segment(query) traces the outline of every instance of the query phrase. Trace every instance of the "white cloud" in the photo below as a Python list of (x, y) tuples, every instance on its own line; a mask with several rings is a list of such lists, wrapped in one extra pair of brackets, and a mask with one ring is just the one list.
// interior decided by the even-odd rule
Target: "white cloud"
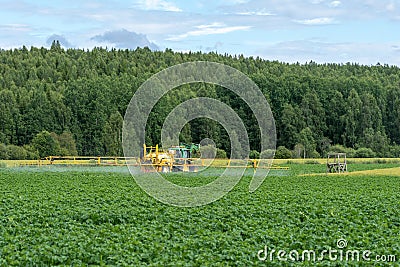
[(244, 4), (249, 2), (251, 0), (230, 0), (226, 1), (222, 1), (222, 4), (224, 5), (228, 4), (226, 5), (231, 5)]
[(337, 7), (341, 5), (341, 1), (339, 1), (335, 0), (337, 1), (333, 1), (328, 5), (332, 7)]
[(121, 30), (108, 31), (102, 34), (94, 36), (90, 39), (93, 41), (103, 42), (110, 43), (114, 44), (115, 47), (122, 48), (129, 48), (134, 49), (138, 47), (144, 47), (146, 46), (154, 50), (158, 50), (158, 46), (153, 43), (149, 41), (146, 35), (145, 35), (123, 29)]
[(395, 2), (390, 2), (390, 3), (386, 5), (386, 10), (390, 12), (395, 10), (396, 8), (395, 4), (393, 3)]
[(178, 41), (186, 38), (192, 36), (212, 35), (213, 34), (223, 34), (235, 31), (246, 30), (250, 29), (252, 27), (250, 26), (226, 26), (225, 24), (216, 22), (216, 23), (201, 25), (194, 27), (197, 29), (190, 31), (189, 31), (183, 34), (173, 36), (166, 39), (166, 40), (173, 41)]
[(264, 9), (263, 9), (259, 11), (253, 11), (239, 12), (235, 14), (239, 15), (256, 16), (271, 16), (276, 15), (270, 12), (268, 12)]
[(111, 20), (114, 19), (114, 15), (110, 14), (98, 13), (93, 13), (91, 14), (86, 14), (82, 15), (85, 16), (90, 19), (96, 20), (97, 21), (106, 22)]
[(335, 23), (334, 19), (326, 17), (322, 18), (307, 19), (301, 20), (293, 20), (296, 22), (300, 24), (307, 25), (322, 25), (333, 24)]
[[(399, 65), (400, 63), (399, 57), (397, 56), (400, 51), (396, 45), (388, 43), (367, 43), (363, 42), (357, 43), (348, 42), (334, 43), (309, 40), (293, 40), (295, 41), (280, 42), (272, 44), (267, 44), (257, 51), (257, 55), (260, 55), (266, 59), (283, 61), (292, 63), (297, 62), (303, 63), (308, 62), (311, 60), (320, 63), (339, 63), (356, 62), (360, 64), (370, 65), (374, 65), (378, 62), (382, 64)], [(386, 53), (380, 53), (380, 51), (386, 51)]]
[(12, 31), (24, 32), (32, 30), (31, 29), (31, 27), (29, 25), (25, 24), (3, 24), (5, 25), (0, 25), (0, 29), (2, 29)]
[(141, 0), (137, 3), (139, 7), (145, 10), (156, 10), (174, 12), (182, 12), (182, 9), (181, 9), (172, 3), (164, 0)]

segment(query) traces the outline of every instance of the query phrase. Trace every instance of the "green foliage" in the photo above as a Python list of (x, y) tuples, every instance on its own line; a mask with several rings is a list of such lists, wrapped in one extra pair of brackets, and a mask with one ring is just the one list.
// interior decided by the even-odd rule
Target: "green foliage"
[(280, 138), (280, 143), (285, 146), (292, 149), (295, 145), (299, 137), (298, 137), (300, 130), (304, 128), (304, 123), (301, 117), (301, 113), (300, 109), (296, 106), (293, 107), (291, 104), (284, 104), (282, 114), (282, 119), (277, 121), (281, 123), (279, 127), (281, 133)]
[(26, 151), (27, 152), (27, 156), (26, 158), (27, 160), (31, 160), (40, 159), (39, 155), (37, 150), (30, 145), (24, 145), (23, 147)]
[(202, 158), (211, 159), (216, 158), (216, 153), (217, 149), (213, 146), (211, 145), (204, 145), (206, 146), (201, 146), (200, 149), (201, 156)]
[[(325, 249), (337, 249), (337, 240), (343, 238), (349, 242), (345, 250), (370, 250), (373, 255), (395, 254), (398, 250), (398, 238), (400, 233), (398, 212), (400, 208), (398, 199), (399, 177), (339, 176), (313, 176), (303, 177), (290, 175), (285, 178), (270, 176), (258, 190), (249, 195), (248, 188), (252, 171), (230, 192), (222, 199), (204, 207), (185, 209), (162, 204), (145, 194), (132, 180), (131, 175), (108, 172), (91, 167), (82, 172), (61, 170), (44, 172), (34, 171), (0, 171), (0, 188), (5, 192), (0, 203), (1, 218), (0, 222), (1, 266), (212, 266), (216, 265), (231, 266), (312, 266), (313, 262), (284, 262), (279, 260), (260, 262), (256, 253), (265, 248), (288, 251), (310, 249), (320, 252)], [(176, 174), (167, 175), (167, 179), (191, 186), (216, 178), (212, 173), (198, 174), (191, 176)], [(361, 261), (338, 261), (321, 261), (320, 266), (361, 266)], [(308, 172), (319, 169), (324, 172), (324, 165), (291, 165), (297, 173)], [(356, 168), (368, 168), (368, 164), (361, 164)]]
[(343, 144), (343, 137), (342, 135), (346, 132), (344, 127), (346, 123), (348, 123), (349, 118), (345, 117), (347, 107), (346, 106), (346, 100), (344, 97), (343, 93), (337, 90), (333, 90), (330, 98), (325, 105), (326, 117), (327, 131), (325, 135), (327, 138), (328, 136), (330, 141), (331, 139), (333, 144)]
[(103, 134), (103, 141), (105, 148), (105, 155), (110, 156), (122, 156), (123, 152), (122, 151), (122, 134), (123, 118), (120, 113), (117, 111), (113, 113), (112, 113), (109, 118), (104, 127)]
[(0, 160), (7, 160), (8, 158), (7, 150), (7, 146), (4, 144), (0, 143)]
[(316, 148), (316, 144), (315, 139), (314, 139), (312, 130), (308, 127), (306, 127), (301, 131), (299, 135), (298, 142), (299, 144), (303, 145), (303, 146), (305, 150), (305, 157), (313, 157), (315, 154)]
[(400, 143), (400, 89), (399, 91), (400, 84), (389, 89), (387, 93), (386, 108), (387, 112), (383, 114), (383, 118), (385, 129), (387, 130), (388, 136), (394, 142), (399, 145)]
[(357, 158), (371, 158), (376, 157), (376, 153), (370, 148), (366, 148), (362, 147), (362, 148), (357, 149), (354, 154), (354, 157)]
[(35, 154), (29, 151), (24, 147), (17, 146), (13, 145), (8, 145), (0, 144), (0, 160), (19, 160), (32, 159), (36, 159), (37, 157)]
[(9, 160), (13, 160), (26, 159), (27, 157), (27, 151), (22, 147), (17, 146), (13, 145), (8, 145), (7, 148), (7, 155)]
[[(312, 146), (314, 146), (312, 143), (316, 140), (321, 139), (326, 131), (326, 126), (325, 119), (326, 121), (325, 111), (317, 94), (314, 90), (310, 90), (303, 96), (300, 107), (303, 117), (305, 122), (306, 128), (300, 131), (299, 142), (306, 146), (306, 152), (308, 153), (313, 151)], [(308, 144), (301, 143), (305, 141)], [(302, 132), (307, 130), (307, 133)], [(304, 139), (306, 137), (307, 141)]]
[(305, 158), (305, 152), (304, 145), (300, 144), (296, 144), (294, 148), (291, 152), (292, 154), (292, 158)]
[[(58, 142), (60, 146), (60, 150), (59, 154), (63, 156), (74, 156), (78, 155), (78, 154), (74, 137), (73, 137), (72, 133), (65, 131), (62, 134), (58, 135), (54, 133), (51, 133), (54, 139)], [(116, 155), (117, 157), (117, 154), (113, 154)]]
[(260, 152), (259, 152), (255, 150), (251, 150), (249, 154), (249, 158), (252, 159), (259, 159), (260, 157)]
[(16, 104), (16, 100), (14, 94), (11, 90), (6, 89), (2, 90), (0, 88), (0, 108), (1, 112), (0, 121), (0, 143), (10, 144), (14, 141), (16, 133), (15, 121), (18, 120), (18, 109)]
[(279, 146), (276, 151), (275, 156), (275, 158), (280, 159), (289, 159), (293, 156), (292, 155), (291, 151), (284, 146)]
[(392, 146), (390, 149), (390, 153), (391, 157), (400, 158), (400, 146), (396, 145), (397, 146)]
[(358, 146), (360, 147), (364, 147), (369, 148), (373, 151), (378, 151), (377, 156), (382, 157), (391, 156), (389, 152), (390, 148), (389, 147), (389, 141), (385, 133), (383, 133), (380, 131), (376, 131), (372, 128), (368, 128), (364, 130), (362, 139), (360, 139)]
[(43, 131), (39, 133), (33, 138), (31, 145), (38, 153), (40, 157), (41, 158), (45, 158), (43, 157), (58, 155), (60, 151), (60, 146), (57, 140), (47, 131)]
[(349, 150), (342, 145), (333, 145), (335, 146), (331, 146), (329, 151), (335, 153), (347, 153), (348, 151)]
[[(65, 50), (55, 41), (50, 49), (34, 47), (0, 51), (0, 111), (0, 144), (21, 146), (30, 144), (35, 136), (44, 129), (57, 134), (60, 147), (59, 154), (80, 155), (121, 155), (121, 119), (133, 94), (146, 79), (165, 68), (179, 63), (199, 60), (219, 62), (234, 67), (248, 75), (258, 86), (270, 104), (276, 120), (278, 139), (277, 145), (296, 151), (295, 146), (304, 142), (307, 158), (315, 149), (324, 157), (329, 149), (330, 142), (352, 148), (369, 147), (380, 156), (393, 156), (391, 146), (400, 144), (400, 69), (395, 66), (363, 66), (356, 64), (317, 64), (313, 62), (305, 64), (287, 64), (250, 57), (196, 53), (176, 53), (168, 49), (164, 52), (138, 48), (134, 51), (98, 48), (88, 51), (77, 49)], [(243, 121), (248, 131), (250, 150), (260, 151), (260, 135), (255, 118), (247, 104), (229, 90), (212, 84), (196, 83), (180, 86), (161, 98), (150, 115), (146, 131), (146, 144), (160, 144), (160, 134), (164, 119), (174, 107), (188, 99), (201, 96), (215, 98), (232, 107)], [(179, 138), (186, 143), (197, 143), (206, 137), (212, 138), (220, 149), (230, 151), (229, 137), (221, 125), (207, 118), (198, 118), (186, 124)], [(308, 128), (312, 131), (306, 133), (301, 131)], [(371, 129), (375, 134), (371, 135), (366, 129)]]
[(320, 156), (325, 157), (326, 157), (330, 150), (331, 146), (331, 141), (330, 139), (326, 137), (321, 137), (317, 142), (317, 151)]
[(276, 151), (274, 150), (269, 149), (262, 151), (260, 154), (260, 159), (272, 159), (274, 156)]
[(338, 153), (346, 153), (346, 156), (349, 158), (355, 157), (355, 150), (352, 148), (347, 148), (341, 145), (335, 145), (330, 147), (329, 152)]
[(217, 148), (216, 153), (216, 158), (220, 158), (223, 159), (227, 158), (227, 154), (226, 151), (222, 150), (224, 149)]
[(225, 151), (219, 148), (215, 148), (214, 146), (210, 145), (205, 145), (200, 147), (200, 153), (202, 158), (210, 159), (215, 158), (220, 158), (222, 159), (227, 158), (227, 155)]
[(309, 157), (310, 158), (321, 158), (321, 155), (315, 150), (314, 150), (310, 152)]

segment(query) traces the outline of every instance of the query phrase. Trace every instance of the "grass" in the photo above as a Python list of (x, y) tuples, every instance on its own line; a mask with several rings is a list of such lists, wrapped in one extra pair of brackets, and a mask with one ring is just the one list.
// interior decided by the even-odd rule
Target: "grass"
[[(400, 248), (398, 240), (400, 233), (399, 199), (400, 177), (386, 174), (375, 176), (364, 174), (356, 176), (315, 176), (303, 177), (296, 174), (315, 171), (324, 172), (324, 165), (291, 164), (287, 176), (269, 176), (255, 193), (248, 193), (251, 170), (247, 170), (246, 175), (233, 190), (220, 200), (206, 206), (194, 208), (179, 208), (161, 204), (143, 192), (136, 184), (125, 168), (100, 167), (72, 168), (42, 168), (0, 169), (0, 266), (54, 265), (185, 266), (288, 266), (288, 262), (277, 260), (262, 262), (257, 259), (257, 252), (265, 247), (278, 250), (335, 249), (337, 240), (343, 238), (347, 240), (349, 249), (371, 250), (373, 254), (393, 254), (400, 258)], [(212, 181), (220, 174), (221, 169), (210, 169), (200, 174), (169, 174), (166, 179), (182, 185), (197, 186)], [(344, 262), (324, 260), (323, 262), (297, 262), (303, 266), (362, 266), (368, 264), (357, 262)], [(355, 169), (369, 168), (367, 164), (351, 166)]]
[[(368, 170), (356, 171), (343, 173), (337, 174), (339, 173), (331, 173), (328, 175), (339, 175), (354, 176), (358, 175), (367, 176), (385, 176), (383, 175), (390, 176), (400, 176), (400, 167), (397, 167), (393, 168), (387, 168)], [(317, 175), (315, 174), (306, 174), (309, 175)]]
[(373, 170), (369, 170), (359, 171), (351, 173), (349, 174), (356, 175), (367, 175), (369, 176), (374, 175), (379, 175), (396, 176), (400, 176), (400, 167), (395, 167), (395, 168), (377, 169)]

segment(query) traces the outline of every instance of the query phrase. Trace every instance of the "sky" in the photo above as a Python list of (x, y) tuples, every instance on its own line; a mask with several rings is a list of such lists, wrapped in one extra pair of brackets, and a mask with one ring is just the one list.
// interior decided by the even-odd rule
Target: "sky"
[(191, 51), (214, 52), (225, 54), (251, 56), (291, 63), (304, 63), (312, 61), (319, 63), (357, 63), (367, 65), (385, 64), (400, 66), (400, 0), (265, 0), (199, 0), (195, 1), (181, 0), (126, 0), (118, 1), (106, 0), (76, 1), (26, 0), (0, 1), (0, 49), (19, 48), (23, 46), (49, 47), (53, 40), (59, 40), (63, 47), (88, 49), (99, 47), (130, 49), (147, 46), (154, 50), (170, 49), (185, 52)]

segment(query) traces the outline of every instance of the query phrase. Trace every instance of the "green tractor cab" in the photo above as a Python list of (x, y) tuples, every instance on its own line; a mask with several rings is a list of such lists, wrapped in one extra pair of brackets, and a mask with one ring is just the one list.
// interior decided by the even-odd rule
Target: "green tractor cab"
[(173, 155), (174, 160), (173, 167), (173, 171), (183, 171), (196, 172), (197, 170), (197, 166), (194, 166), (194, 154), (199, 151), (200, 145), (198, 144), (181, 144), (181, 145), (168, 148), (168, 152)]

